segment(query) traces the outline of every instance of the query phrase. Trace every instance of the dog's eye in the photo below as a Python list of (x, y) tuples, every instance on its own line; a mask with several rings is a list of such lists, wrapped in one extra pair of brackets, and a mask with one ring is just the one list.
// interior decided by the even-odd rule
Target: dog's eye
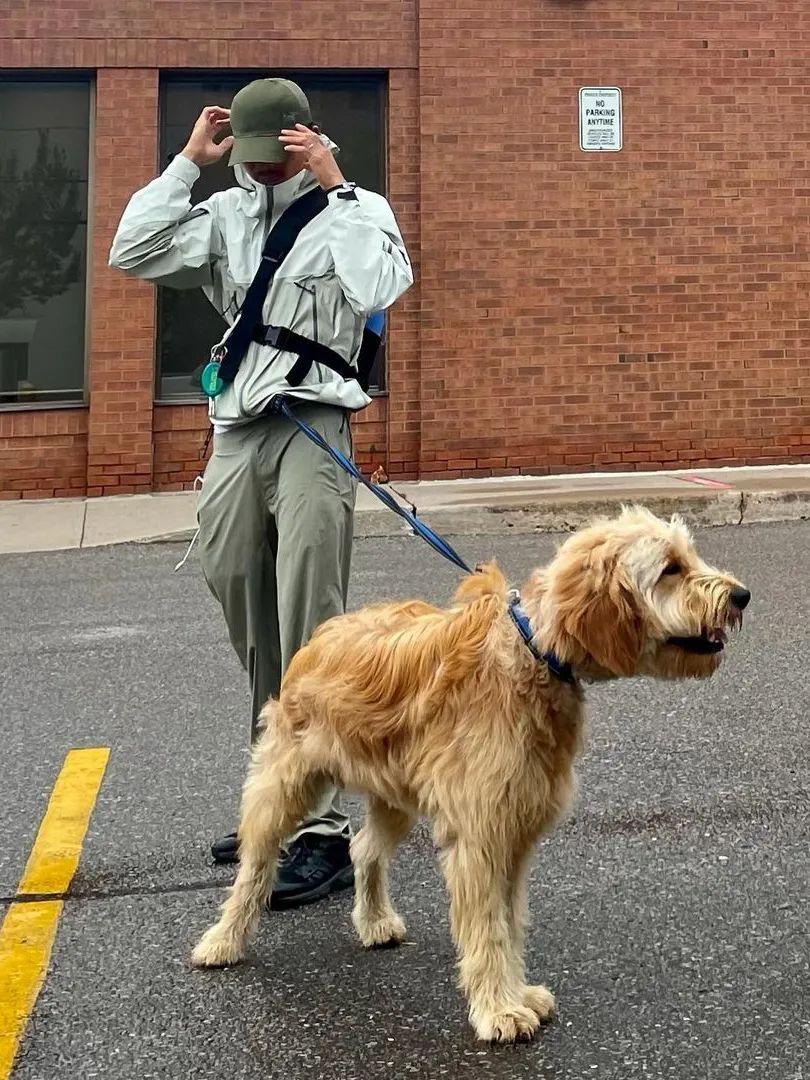
[(661, 576), (674, 575), (678, 574), (682, 571), (680, 565), (676, 562), (669, 562), (663, 570)]

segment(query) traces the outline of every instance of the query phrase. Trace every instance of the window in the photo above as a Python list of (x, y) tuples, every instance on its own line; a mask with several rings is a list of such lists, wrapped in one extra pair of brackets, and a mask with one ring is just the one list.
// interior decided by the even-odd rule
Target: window
[[(373, 75), (335, 75), (283, 73), (303, 87), (309, 99), (314, 121), (341, 147), (340, 159), (345, 175), (364, 187), (384, 193), (384, 79)], [(181, 291), (161, 287), (158, 291), (158, 368), (157, 397), (162, 400), (194, 399), (201, 396), (198, 376), (209, 357), (211, 347), (221, 338), (225, 323), (199, 290)], [(161, 141), (161, 169), (183, 148), (197, 116), (206, 105), (217, 104), (228, 107), (236, 91), (265, 72), (166, 78), (162, 88)], [(192, 192), (192, 201), (196, 203), (236, 183), (226, 157), (219, 163), (206, 167)], [(372, 374), (372, 385), (382, 386), (382, 370)]]
[(83, 401), (85, 378), (85, 304), (90, 104), (90, 84), (87, 80), (27, 78), (0, 79), (0, 405), (41, 405)]

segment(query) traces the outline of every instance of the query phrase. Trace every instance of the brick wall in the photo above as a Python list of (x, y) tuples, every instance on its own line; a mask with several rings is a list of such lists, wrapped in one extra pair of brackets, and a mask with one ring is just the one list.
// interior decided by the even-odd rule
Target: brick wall
[(0, 412), (0, 498), (7, 499), (81, 496), (86, 492), (88, 411), (81, 409), (28, 410), (17, 412)]
[[(386, 4), (365, 0), (341, 10), (329, 0), (309, 0), (305, 21), (293, 0), (268, 6), (255, 0), (216, 4), (217, 35), (211, 40), (211, 3), (191, 0), (142, 0), (116, 5), (99, 0), (59, 0), (46, 8), (34, 0), (17, 0), (12, 9), (0, 7), (0, 70), (77, 69), (97, 72), (97, 109), (94, 148), (92, 283), (90, 292), (89, 409), (0, 412), (0, 498), (87, 493), (91, 495), (177, 489), (192, 482), (200, 467), (199, 452), (206, 430), (205, 406), (153, 406), (155, 302), (153, 289), (106, 268), (107, 251), (119, 216), (131, 191), (155, 174), (157, 155), (157, 89), (160, 70), (220, 68), (360, 69), (389, 71), (391, 93), (390, 195), (409, 234), (413, 254), (418, 254), (418, 173), (415, 0)], [(389, 382), (409, 388), (393, 410), (397, 418), (394, 442), (398, 465), (414, 476), (419, 462), (413, 424), (403, 416), (416, 399), (418, 376), (418, 295), (415, 290), (396, 317), (389, 345)], [(388, 401), (380, 398), (354, 425), (358, 460), (366, 469), (389, 463)]]
[[(128, 192), (147, 183), (155, 174), (155, 135), (158, 117), (158, 73), (151, 69), (101, 69), (97, 72), (92, 233), (92, 276), (90, 296), (90, 418), (88, 442), (88, 495), (141, 493), (152, 488), (152, 405), (154, 394), (155, 293), (153, 287), (129, 278), (106, 265), (110, 244)], [(122, 117), (126, 117), (127, 138), (121, 138)]]
[[(477, 0), (419, 3), (361, 0), (346, 9), (325, 0), (309, 0), (305, 25), (293, 0), (217, 3), (217, 35), (212, 41), (208, 0), (142, 0), (115, 5), (96, 0), (18, 1), (0, 12), (0, 69), (94, 69), (97, 81), (89, 378), (90, 408), (0, 413), (0, 497), (173, 489), (196, 476), (206, 417), (202, 406), (153, 406), (155, 310), (153, 289), (106, 269), (106, 250), (128, 193), (156, 170), (158, 70), (176, 68), (363, 68), (389, 71), (389, 190), (421, 282), (394, 311), (389, 352), (388, 392), (356, 424), (357, 455), (366, 467), (385, 463), (391, 476), (434, 477), (797, 461), (810, 458), (808, 347), (810, 324), (805, 308), (810, 200), (806, 57), (810, 44), (810, 10), (803, 0), (714, 0), (500, 0), (484, 9)], [(624, 91), (625, 139), (620, 154), (582, 154), (577, 145), (577, 91), (581, 85), (619, 85)]]
[[(810, 326), (807, 307), (810, 114), (807, 109), (810, 8), (803, 0), (704, 2), (697, 0), (516, 1), (483, 8), (476, 0), (421, 0), (420, 11), (422, 294), (420, 471), (423, 476), (659, 467), (705, 462), (721, 464), (807, 460)], [(619, 154), (583, 154), (577, 147), (577, 91), (581, 85), (619, 85), (624, 91), (625, 149)]]

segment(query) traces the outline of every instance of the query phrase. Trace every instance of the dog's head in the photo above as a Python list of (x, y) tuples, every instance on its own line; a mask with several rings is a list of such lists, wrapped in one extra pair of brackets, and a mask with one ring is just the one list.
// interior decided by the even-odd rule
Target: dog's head
[(552, 563), (533, 577), (524, 594), (544, 649), (553, 651), (561, 660), (572, 662), (585, 676), (602, 677), (647, 674), (666, 678), (707, 677), (718, 668), (727, 640), (727, 630), (739, 627), (751, 594), (733, 576), (709, 566), (698, 556), (688, 529), (679, 516), (666, 523), (642, 507), (625, 508), (617, 519), (597, 523), (572, 535), (562, 546)]

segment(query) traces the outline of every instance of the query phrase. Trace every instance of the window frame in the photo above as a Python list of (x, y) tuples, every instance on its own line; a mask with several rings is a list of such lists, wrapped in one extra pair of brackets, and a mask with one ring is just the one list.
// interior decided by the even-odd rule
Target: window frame
[(95, 146), (97, 86), (96, 71), (88, 69), (54, 69), (0, 68), (0, 85), (7, 83), (46, 83), (71, 82), (88, 86), (88, 140), (86, 230), (84, 301), (84, 330), (81, 399), (28, 402), (6, 402), (0, 399), (0, 412), (18, 412), (63, 409), (86, 409), (89, 405), (90, 396), (89, 385), (90, 379), (92, 311), (91, 307), (93, 266), (92, 253), (92, 239), (94, 226)]
[[(389, 73), (388, 69), (333, 69), (329, 68), (293, 69), (208, 68), (204, 69), (161, 69), (159, 74), (158, 117), (156, 148), (156, 175), (160, 175), (168, 163), (168, 150), (163, 140), (166, 127), (166, 90), (168, 86), (203, 81), (207, 78), (241, 81), (244, 86), (253, 79), (267, 77), (285, 78), (295, 81), (315, 78), (341, 80), (347, 84), (363, 80), (377, 85), (379, 92), (378, 100), (381, 141), (382, 190), (387, 198), (390, 172), (388, 156)], [(160, 315), (160, 292), (155, 286), (154, 387), (154, 406), (161, 406), (206, 404), (208, 399), (203, 392), (172, 396), (162, 396), (161, 346), (162, 322)], [(384, 397), (388, 396), (387, 379), (387, 320), (386, 316), (386, 339), (383, 344), (384, 350), (381, 386), (371, 386), (368, 392), (371, 397)]]

